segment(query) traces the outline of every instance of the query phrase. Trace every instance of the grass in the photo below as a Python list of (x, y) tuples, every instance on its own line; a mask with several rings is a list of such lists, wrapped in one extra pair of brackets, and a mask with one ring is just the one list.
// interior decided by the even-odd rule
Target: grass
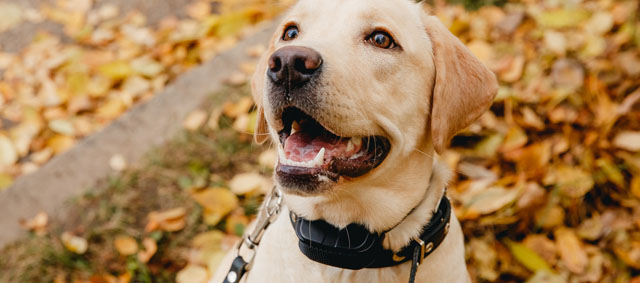
[[(140, 167), (128, 170), (99, 184), (86, 195), (70, 202), (68, 215), (51, 223), (46, 236), (32, 235), (5, 248), (0, 259), (0, 282), (51, 282), (62, 279), (67, 282), (77, 279), (87, 280), (98, 274), (121, 274), (127, 271), (133, 275), (132, 282), (174, 282), (175, 273), (186, 265), (190, 242), (196, 234), (209, 230), (224, 227), (224, 223), (209, 228), (202, 220), (202, 208), (191, 198), (188, 187), (197, 186), (214, 186), (224, 184), (224, 180), (229, 180), (235, 173), (249, 170), (258, 171), (257, 156), (262, 149), (253, 144), (250, 135), (238, 133), (230, 128), (230, 122), (222, 117), (219, 130), (204, 129), (194, 132), (184, 131), (167, 144), (150, 152)], [(171, 209), (182, 206), (188, 210), (187, 224), (183, 230), (174, 233), (160, 232), (144, 233), (148, 212)], [(139, 240), (145, 237), (152, 237), (158, 241), (158, 251), (147, 265), (138, 261), (135, 256), (123, 257), (115, 250), (113, 241), (116, 236), (123, 234), (131, 236)], [(90, 243), (87, 252), (81, 255), (73, 254), (63, 247), (59, 237), (65, 230), (84, 237)], [(227, 90), (214, 96), (212, 100), (246, 95), (247, 88)], [(259, 199), (242, 199), (243, 204), (254, 207), (259, 203)]]

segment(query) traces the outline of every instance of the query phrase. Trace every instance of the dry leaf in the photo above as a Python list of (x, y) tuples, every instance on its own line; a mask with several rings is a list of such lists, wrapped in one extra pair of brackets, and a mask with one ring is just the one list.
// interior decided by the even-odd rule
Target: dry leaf
[(123, 171), (127, 168), (127, 164), (126, 160), (124, 156), (120, 154), (116, 154), (111, 157), (109, 161), (109, 165), (113, 170), (118, 171)]
[(555, 230), (554, 235), (556, 239), (556, 243), (561, 259), (566, 266), (568, 270), (574, 273), (579, 274), (583, 273), (588, 263), (588, 258), (582, 243), (576, 235), (574, 231), (567, 228), (560, 228)]
[(129, 236), (125, 236), (121, 235), (116, 237), (114, 241), (114, 245), (116, 249), (121, 255), (126, 256), (132, 255), (138, 252), (138, 245), (137, 241), (133, 238)]
[(20, 223), (23, 228), (34, 232), (38, 235), (43, 235), (46, 233), (48, 222), (48, 214), (44, 212), (40, 212), (35, 216), (31, 219), (25, 221), (21, 221), (21, 223)]
[(259, 191), (264, 191), (263, 187), (269, 185), (269, 179), (257, 173), (242, 173), (234, 176), (229, 182), (229, 187), (232, 192), (237, 195), (244, 195), (252, 193)]
[(4, 167), (10, 166), (16, 163), (18, 159), (18, 154), (13, 144), (10, 139), (6, 136), (0, 133), (0, 169)]
[(194, 131), (200, 128), (205, 122), (207, 118), (207, 112), (203, 110), (195, 110), (188, 114), (183, 123), (183, 127), (188, 130)]
[(149, 232), (157, 230), (161, 230), (169, 232), (173, 232), (178, 231), (183, 229), (186, 224), (185, 215), (186, 217), (186, 210), (180, 207), (160, 212), (156, 211), (149, 213), (148, 217), (149, 221), (145, 227), (145, 231)]
[(636, 152), (640, 151), (640, 131), (624, 131), (617, 134), (613, 140), (613, 143), (616, 147), (624, 149), (632, 152)]
[(192, 194), (194, 200), (205, 208), (204, 217), (204, 221), (209, 225), (215, 225), (226, 215), (238, 206), (238, 200), (235, 194), (224, 188), (209, 188)]
[(200, 266), (188, 265), (183, 269), (179, 271), (176, 275), (176, 283), (206, 283), (208, 279), (209, 275), (206, 269)]
[(506, 244), (509, 248), (513, 256), (523, 265), (528, 269), (534, 272), (539, 271), (546, 271), (551, 272), (552, 269), (546, 261), (533, 251), (524, 245), (510, 241), (507, 241)]
[(61, 235), (61, 238), (62, 242), (66, 249), (74, 253), (79, 254), (84, 254), (88, 248), (88, 244), (87, 240), (81, 237), (66, 232)]
[(496, 211), (514, 202), (521, 192), (515, 189), (506, 189), (502, 187), (491, 187), (473, 197), (469, 202), (464, 204), (467, 209), (467, 214), (488, 214)]
[(144, 238), (142, 242), (144, 249), (139, 251), (137, 255), (139, 261), (145, 263), (149, 262), (149, 261), (157, 251), (158, 247), (157, 246), (156, 241), (150, 238)]

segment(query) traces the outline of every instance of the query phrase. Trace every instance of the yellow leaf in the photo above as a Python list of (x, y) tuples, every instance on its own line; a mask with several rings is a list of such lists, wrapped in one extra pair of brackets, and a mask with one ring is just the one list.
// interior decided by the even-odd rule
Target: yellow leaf
[(244, 97), (237, 102), (236, 103), (230, 102), (225, 103), (223, 107), (223, 114), (228, 117), (232, 118), (236, 118), (242, 114), (247, 114), (253, 105), (253, 101), (252, 99), (248, 97)]
[(554, 233), (559, 253), (561, 258), (568, 270), (576, 274), (581, 274), (585, 269), (588, 263), (588, 257), (581, 242), (572, 229), (564, 228), (558, 228)]
[(75, 142), (73, 138), (68, 136), (62, 135), (55, 135), (47, 141), (47, 147), (51, 148), (55, 154), (59, 154), (64, 152), (71, 148), (74, 144)]
[(265, 184), (269, 180), (261, 175), (257, 173), (242, 173), (234, 176), (229, 182), (229, 187), (231, 191), (237, 195), (244, 195), (261, 190), (261, 189)]
[(546, 28), (559, 28), (574, 27), (588, 19), (589, 19), (590, 13), (585, 10), (581, 10), (559, 9), (560, 10), (548, 11), (543, 12), (535, 17), (536, 21), (542, 26)]
[(15, 147), (12, 142), (8, 137), (1, 133), (0, 134), (0, 168), (13, 165), (18, 161), (18, 154)]
[(534, 272), (543, 270), (544, 271), (552, 272), (552, 270), (548, 263), (541, 257), (536, 253), (525, 246), (525, 245), (508, 240), (504, 242), (508, 247), (515, 259), (528, 269)]
[(75, 129), (73, 125), (69, 120), (63, 119), (55, 119), (57, 120), (53, 120), (49, 121), (48, 126), (51, 130), (59, 134), (65, 135), (68, 136), (74, 136), (75, 134)]
[(137, 241), (133, 238), (129, 236), (125, 236), (121, 235), (115, 238), (114, 243), (116, 249), (120, 254), (124, 256), (128, 256), (134, 254), (138, 251), (138, 245)]
[(563, 166), (559, 166), (552, 171), (556, 178), (556, 185), (560, 191), (565, 195), (572, 198), (579, 198), (583, 196), (591, 190), (594, 186), (594, 182), (590, 174), (579, 168), (575, 167)]
[(183, 127), (188, 130), (193, 131), (194, 131), (200, 128), (205, 122), (207, 118), (207, 112), (203, 110), (195, 110), (188, 114), (183, 123)]
[(206, 283), (208, 279), (209, 275), (206, 269), (200, 266), (192, 265), (188, 265), (183, 269), (179, 271), (176, 275), (176, 283)]
[(613, 143), (616, 147), (627, 150), (632, 152), (636, 152), (640, 151), (640, 131), (622, 131), (614, 138)]
[(0, 173), (0, 191), (1, 191), (9, 187), (13, 182), (13, 177), (9, 175), (4, 173)]
[(111, 99), (101, 106), (96, 110), (96, 115), (101, 118), (108, 120), (114, 119), (120, 116), (120, 114), (126, 110), (125, 104), (119, 99)]
[(238, 200), (235, 194), (224, 188), (210, 188), (202, 191), (193, 193), (193, 198), (201, 205), (205, 208), (204, 216), (205, 222), (209, 225), (215, 225), (226, 215), (238, 206)]
[(99, 67), (99, 72), (104, 76), (110, 78), (114, 80), (120, 80), (132, 75), (134, 73), (133, 69), (130, 64), (125, 61), (119, 60), (121, 61), (114, 61), (106, 64)]
[(465, 203), (465, 207), (467, 207), (468, 213), (488, 214), (496, 211), (514, 202), (520, 193), (520, 191), (516, 189), (506, 189), (502, 187), (491, 187), (480, 193), (474, 196), (469, 202)]
[(626, 188), (625, 182), (625, 178), (617, 164), (613, 164), (608, 158), (600, 158), (596, 161), (596, 165), (602, 170), (609, 180), (616, 185), (621, 188)]
[(84, 254), (88, 248), (88, 244), (87, 240), (81, 237), (73, 235), (67, 232), (66, 232), (62, 234), (61, 239), (63, 244), (67, 250), (77, 254)]

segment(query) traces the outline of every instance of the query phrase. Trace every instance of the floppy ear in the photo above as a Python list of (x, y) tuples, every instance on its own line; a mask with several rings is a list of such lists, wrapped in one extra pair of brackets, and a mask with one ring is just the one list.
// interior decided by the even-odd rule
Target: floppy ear
[(498, 85), (495, 75), (482, 64), (463, 44), (460, 40), (456, 37), (434, 16), (424, 16), (425, 27), (432, 44), (435, 67), (435, 80), (431, 103), (431, 131), (434, 148), (440, 154), (455, 134), (473, 122), (484, 112), (488, 109), (497, 93)]
[(266, 55), (265, 53), (259, 61), (254, 74), (252, 78), (251, 83), (252, 95), (256, 104), (257, 108), (256, 127), (254, 133), (254, 139), (256, 143), (261, 144), (269, 139), (269, 133), (268, 126), (262, 105), (263, 101), (264, 81), (267, 64)]

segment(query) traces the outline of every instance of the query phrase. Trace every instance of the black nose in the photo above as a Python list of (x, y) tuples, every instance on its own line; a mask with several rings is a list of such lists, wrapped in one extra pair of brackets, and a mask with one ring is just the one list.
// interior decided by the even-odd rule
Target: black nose
[(323, 62), (321, 55), (316, 51), (310, 48), (298, 46), (288, 46), (280, 49), (273, 53), (269, 60), (267, 73), (272, 82), (278, 85), (290, 87), (300, 86), (309, 81), (312, 76), (319, 70)]

